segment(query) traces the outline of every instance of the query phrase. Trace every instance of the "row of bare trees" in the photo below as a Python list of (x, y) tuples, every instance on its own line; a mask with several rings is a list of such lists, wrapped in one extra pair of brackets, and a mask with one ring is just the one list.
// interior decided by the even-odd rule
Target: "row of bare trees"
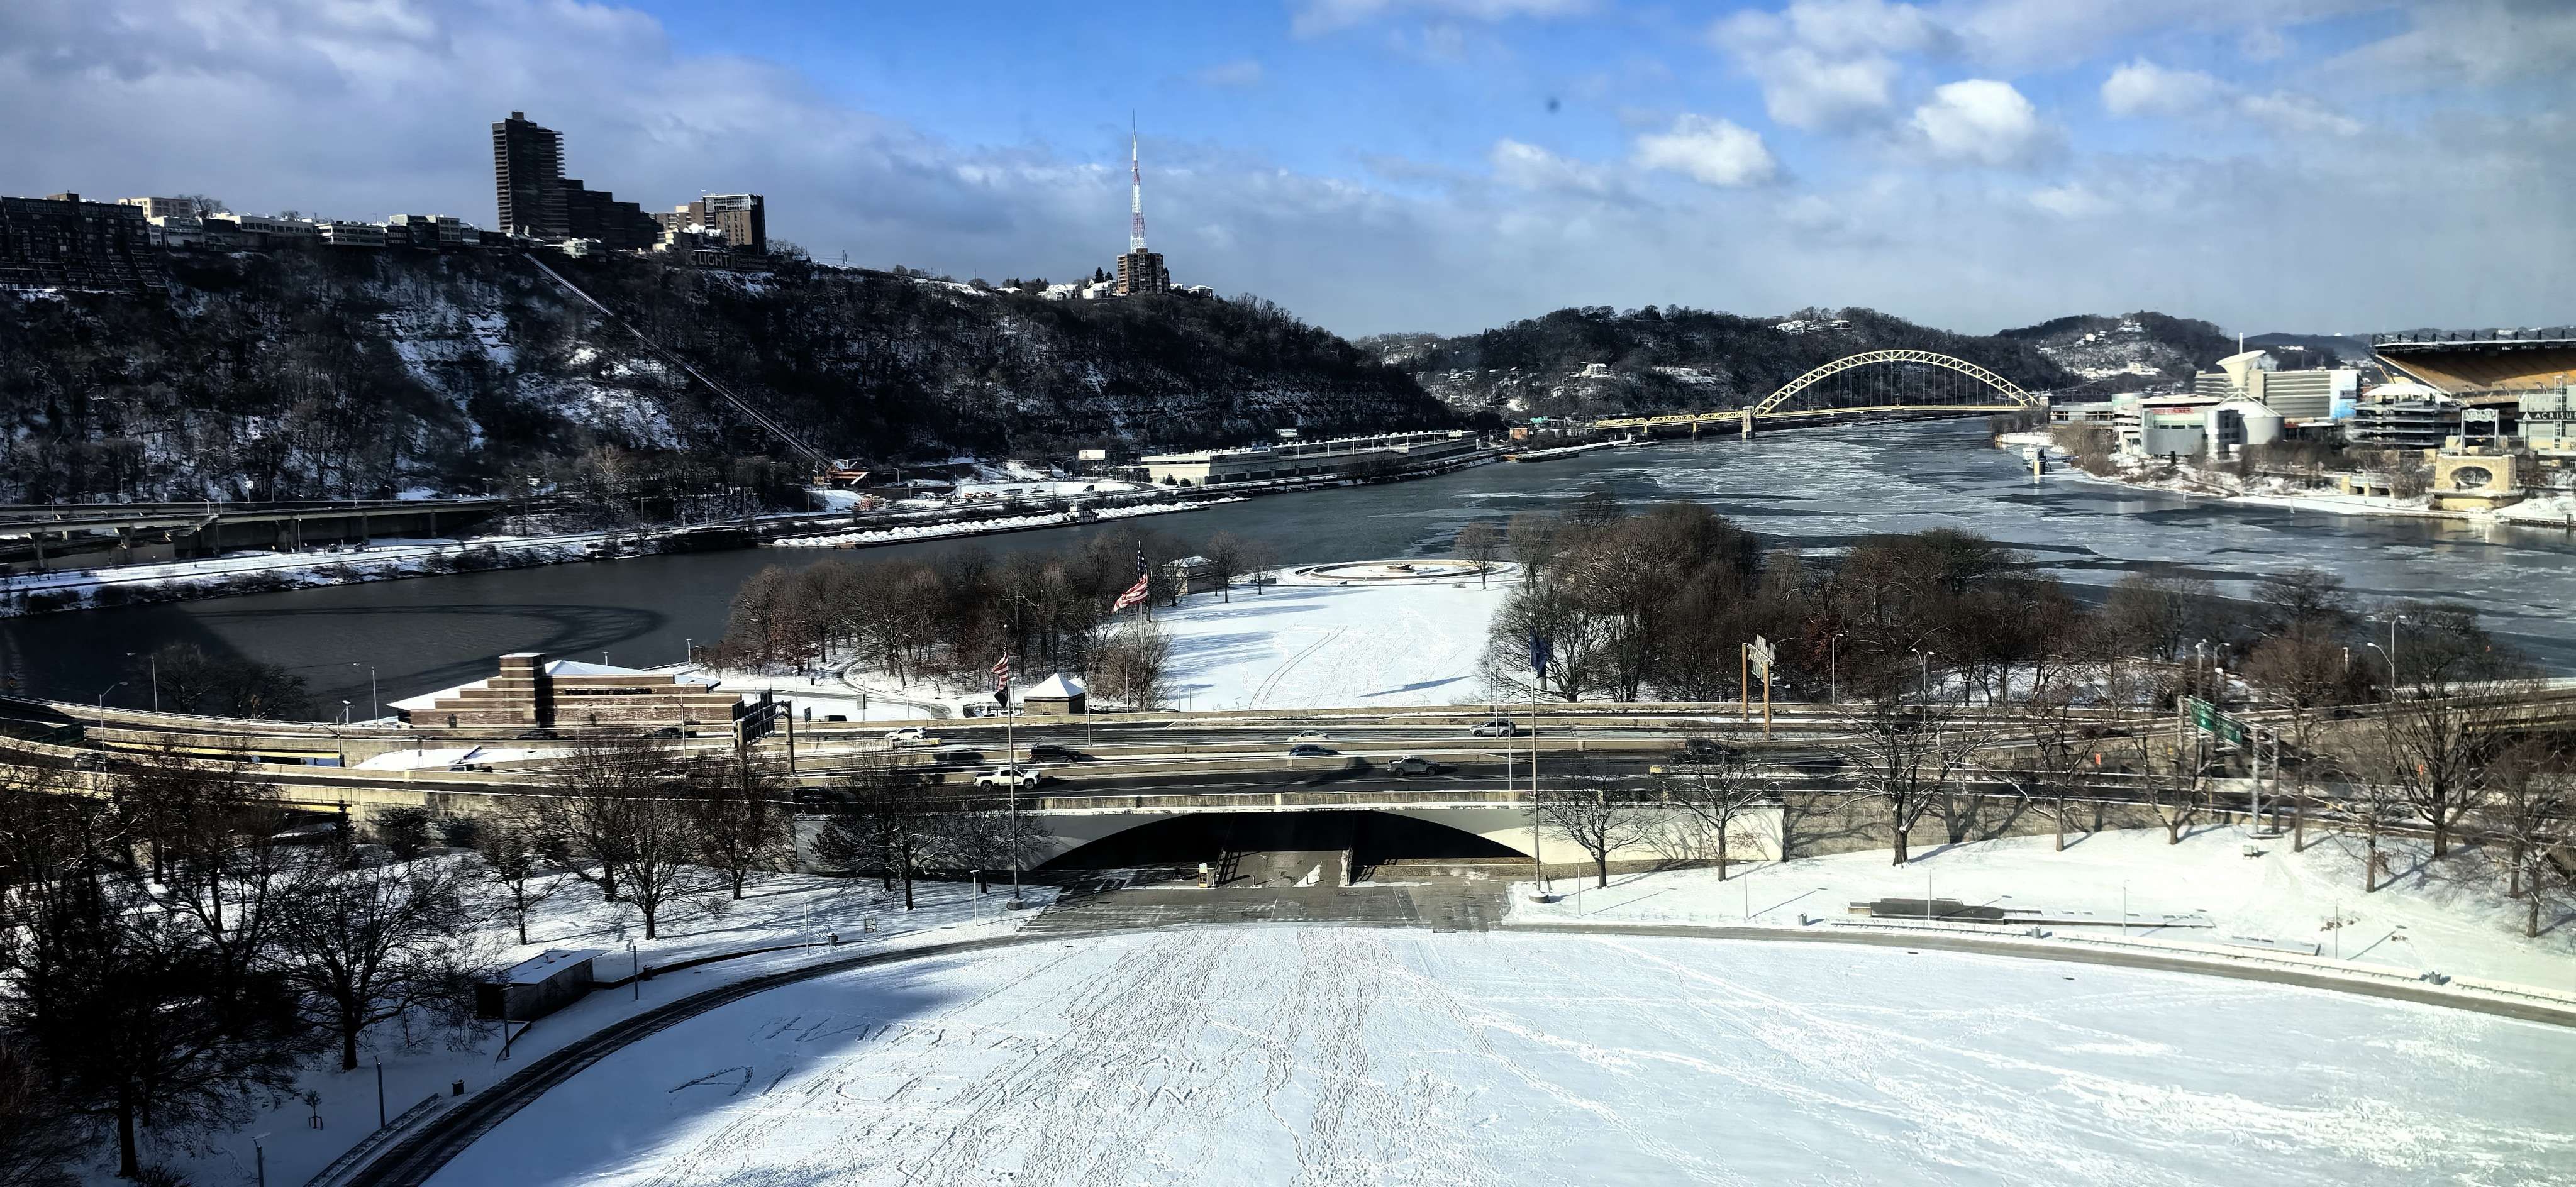
[(243, 1119), (254, 1101), (285, 1095), (303, 1058), (335, 1048), (341, 1068), (355, 1067), (361, 1034), (398, 1020), (407, 1038), (461, 1021), (470, 1010), (470, 979), (481, 958), (471, 936), (466, 875), (456, 863), (377, 864), (362, 860), (343, 830), (299, 831), (273, 791), (245, 768), (162, 753), (101, 780), (55, 768), (10, 766), (0, 796), (0, 912), (0, 1068), (25, 1068), (46, 1086), (43, 1095), (22, 1100), (70, 1148), (110, 1134), (120, 1176), (142, 1171), (139, 1132), (147, 1126), (167, 1144)]
[(1180, 591), (1166, 563), (1186, 555), (1198, 558), (1200, 579), (1230, 599), (1232, 587), (1276, 564), (1266, 544), (1220, 531), (1192, 548), (1156, 532), (1114, 526), (1059, 552), (1020, 551), (996, 556), (970, 545), (931, 559), (825, 560), (796, 571), (773, 565), (748, 578), (736, 593), (722, 640), (698, 649), (697, 659), (723, 667), (782, 671), (848, 659), (907, 685), (921, 680), (971, 689), (997, 656), (1010, 656), (1017, 671), (1060, 670), (1091, 675), (1097, 695), (1129, 706), (1150, 707), (1159, 699), (1169, 644), (1136, 612), (1112, 617), (1110, 606), (1136, 579), (1140, 555), (1149, 567), (1151, 602), (1166, 603)]

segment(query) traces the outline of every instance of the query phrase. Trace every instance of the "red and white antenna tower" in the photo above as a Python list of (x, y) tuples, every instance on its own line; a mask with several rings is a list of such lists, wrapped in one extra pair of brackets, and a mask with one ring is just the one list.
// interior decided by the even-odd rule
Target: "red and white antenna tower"
[(1138, 144), (1131, 113), (1131, 251), (1140, 253), (1146, 251), (1146, 234), (1141, 195), (1141, 170), (1138, 153)]

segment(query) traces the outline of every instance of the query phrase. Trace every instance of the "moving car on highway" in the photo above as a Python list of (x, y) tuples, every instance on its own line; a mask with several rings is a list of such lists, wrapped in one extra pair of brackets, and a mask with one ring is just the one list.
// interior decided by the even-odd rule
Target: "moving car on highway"
[(978, 773), (974, 783), (980, 787), (1035, 787), (1042, 777), (1037, 769), (1030, 767), (998, 767), (989, 771)]
[(1517, 737), (1523, 732), (1516, 724), (1507, 720), (1496, 719), (1487, 721), (1471, 727), (1471, 735), (1478, 737)]

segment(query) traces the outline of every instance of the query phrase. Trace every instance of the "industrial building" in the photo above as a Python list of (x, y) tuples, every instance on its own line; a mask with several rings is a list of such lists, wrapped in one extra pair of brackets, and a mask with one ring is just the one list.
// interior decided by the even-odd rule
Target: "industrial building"
[(2358, 392), (2359, 370), (2352, 368), (2281, 370), (2275, 357), (2267, 351), (2247, 351), (2219, 360), (2216, 370), (2198, 372), (2194, 378), (2193, 394), (2218, 400), (2243, 399), (2269, 407), (2291, 422), (2320, 421), (2333, 417), (2338, 407), (2351, 404)]
[(1169, 485), (1216, 486), (1250, 481), (1354, 475), (1389, 467), (1409, 467), (1471, 451), (1476, 445), (1472, 434), (1462, 429), (1395, 433), (1329, 440), (1284, 442), (1275, 445), (1146, 456), (1138, 460), (1152, 482)]

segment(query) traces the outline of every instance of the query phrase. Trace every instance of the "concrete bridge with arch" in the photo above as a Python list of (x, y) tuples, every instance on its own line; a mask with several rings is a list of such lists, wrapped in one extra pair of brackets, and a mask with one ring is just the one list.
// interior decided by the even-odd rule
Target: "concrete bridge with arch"
[[(1626, 431), (1632, 433), (1685, 432), (1695, 436), (1709, 427), (1732, 426), (1748, 438), (1762, 425), (1787, 425), (1869, 415), (2002, 413), (2047, 406), (2047, 395), (2027, 392), (2007, 378), (1979, 364), (1937, 352), (1912, 349), (1886, 349), (1850, 354), (1807, 371), (1755, 404), (1738, 408), (1637, 417), (1604, 418), (1593, 423), (1595, 431)], [(1819, 405), (1812, 397), (1824, 391), (1841, 398)], [(1845, 387), (1827, 387), (1840, 379)]]

